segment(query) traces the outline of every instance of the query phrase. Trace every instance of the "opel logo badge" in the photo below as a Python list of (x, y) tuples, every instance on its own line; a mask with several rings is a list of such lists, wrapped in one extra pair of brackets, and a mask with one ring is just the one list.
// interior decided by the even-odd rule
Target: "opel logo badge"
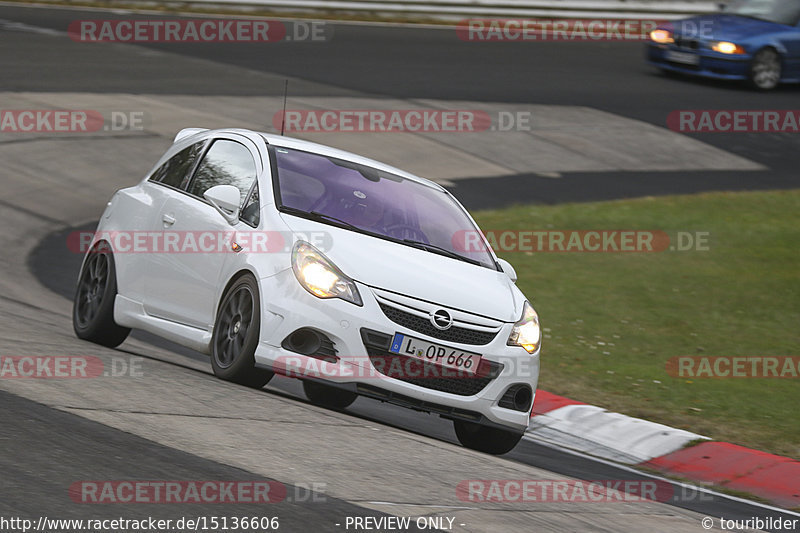
[(453, 319), (449, 312), (443, 309), (430, 313), (430, 321), (434, 327), (440, 330), (446, 330), (450, 328), (453, 323)]

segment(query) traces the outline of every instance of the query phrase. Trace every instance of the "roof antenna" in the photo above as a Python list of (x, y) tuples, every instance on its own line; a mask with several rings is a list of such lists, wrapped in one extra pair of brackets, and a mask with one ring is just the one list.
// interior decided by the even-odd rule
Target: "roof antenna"
[(283, 109), (280, 136), (284, 136), (285, 123), (286, 105), (288, 89), (288, 79), (286, 79), (284, 87), (283, 104)]

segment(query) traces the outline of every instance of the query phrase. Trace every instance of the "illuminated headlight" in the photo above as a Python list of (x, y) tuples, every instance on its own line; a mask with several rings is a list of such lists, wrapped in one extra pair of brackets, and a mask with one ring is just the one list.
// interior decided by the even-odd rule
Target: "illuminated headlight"
[(303, 287), (314, 296), (321, 298), (340, 298), (359, 306), (363, 305), (360, 295), (354, 282), (340, 271), (336, 266), (314, 247), (304, 241), (298, 241), (295, 245), (292, 252), (292, 266), (295, 276)]
[(538, 315), (527, 300), (524, 305), (522, 318), (515, 324), (512, 330), (507, 343), (509, 345), (522, 347), (529, 353), (533, 353), (539, 348), (541, 341), (541, 330)]
[(734, 43), (725, 41), (719, 41), (711, 43), (711, 47), (714, 51), (726, 54), (735, 54), (740, 55), (746, 53), (744, 49), (740, 46)]
[(670, 31), (662, 29), (657, 29), (650, 32), (650, 39), (655, 42), (661, 44), (666, 44), (673, 43), (674, 41), (673, 35)]

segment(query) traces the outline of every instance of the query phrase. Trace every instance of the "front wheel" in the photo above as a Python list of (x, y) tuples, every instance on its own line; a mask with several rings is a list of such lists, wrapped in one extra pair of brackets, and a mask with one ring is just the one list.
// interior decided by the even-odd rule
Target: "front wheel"
[(750, 68), (750, 82), (753, 87), (760, 90), (770, 90), (775, 88), (779, 84), (782, 73), (781, 59), (777, 51), (771, 48), (765, 48), (756, 53), (752, 60)]
[(74, 299), (72, 316), (74, 332), (78, 338), (112, 348), (116, 347), (126, 339), (131, 330), (117, 325), (113, 318), (115, 298), (117, 293), (116, 272), (112, 253), (107, 243), (100, 243), (90, 251), (82, 267)]
[(218, 310), (213, 332), (211, 361), (214, 374), (221, 379), (259, 389), (268, 383), (273, 376), (272, 372), (256, 368), (254, 356), (259, 339), (260, 321), (260, 299), (256, 280), (251, 275), (243, 275), (225, 292)]
[(455, 420), (454, 425), (456, 435), (460, 443), (464, 446), (471, 449), (495, 455), (501, 455), (510, 452), (518, 443), (522, 439), (522, 434), (516, 433), (498, 428), (484, 426), (470, 422)]
[(353, 392), (326, 385), (312, 381), (303, 381), (303, 388), (306, 395), (310, 401), (316, 405), (340, 410), (349, 406), (357, 399), (357, 394)]

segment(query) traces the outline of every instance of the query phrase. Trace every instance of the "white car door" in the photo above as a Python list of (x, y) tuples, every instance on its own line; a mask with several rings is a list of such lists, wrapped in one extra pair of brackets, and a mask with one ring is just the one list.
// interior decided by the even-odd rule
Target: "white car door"
[(233, 252), (226, 237), (239, 229), (253, 230), (241, 221), (234, 225), (229, 224), (223, 217), (202, 195), (207, 189), (220, 184), (234, 185), (239, 189), (243, 203), (248, 197), (262, 169), (256, 146), (247, 138), (233, 134), (218, 137), (212, 140), (190, 180), (179, 190), (168, 190), (168, 196), (155, 220), (156, 230), (163, 232), (162, 253), (156, 254), (150, 264), (144, 306), (148, 314), (197, 328), (208, 329), (214, 322), (213, 312), (226, 263), (232, 260)]
[(159, 250), (151, 250), (147, 244), (139, 246), (140, 239), (154, 229), (154, 221), (170, 194), (174, 194), (191, 175), (203, 151), (205, 140), (187, 146), (172, 154), (152, 172), (146, 181), (127, 195), (123, 205), (115, 207), (113, 222), (109, 227), (112, 231), (119, 293), (136, 302), (143, 302), (149, 277), (150, 266)]

